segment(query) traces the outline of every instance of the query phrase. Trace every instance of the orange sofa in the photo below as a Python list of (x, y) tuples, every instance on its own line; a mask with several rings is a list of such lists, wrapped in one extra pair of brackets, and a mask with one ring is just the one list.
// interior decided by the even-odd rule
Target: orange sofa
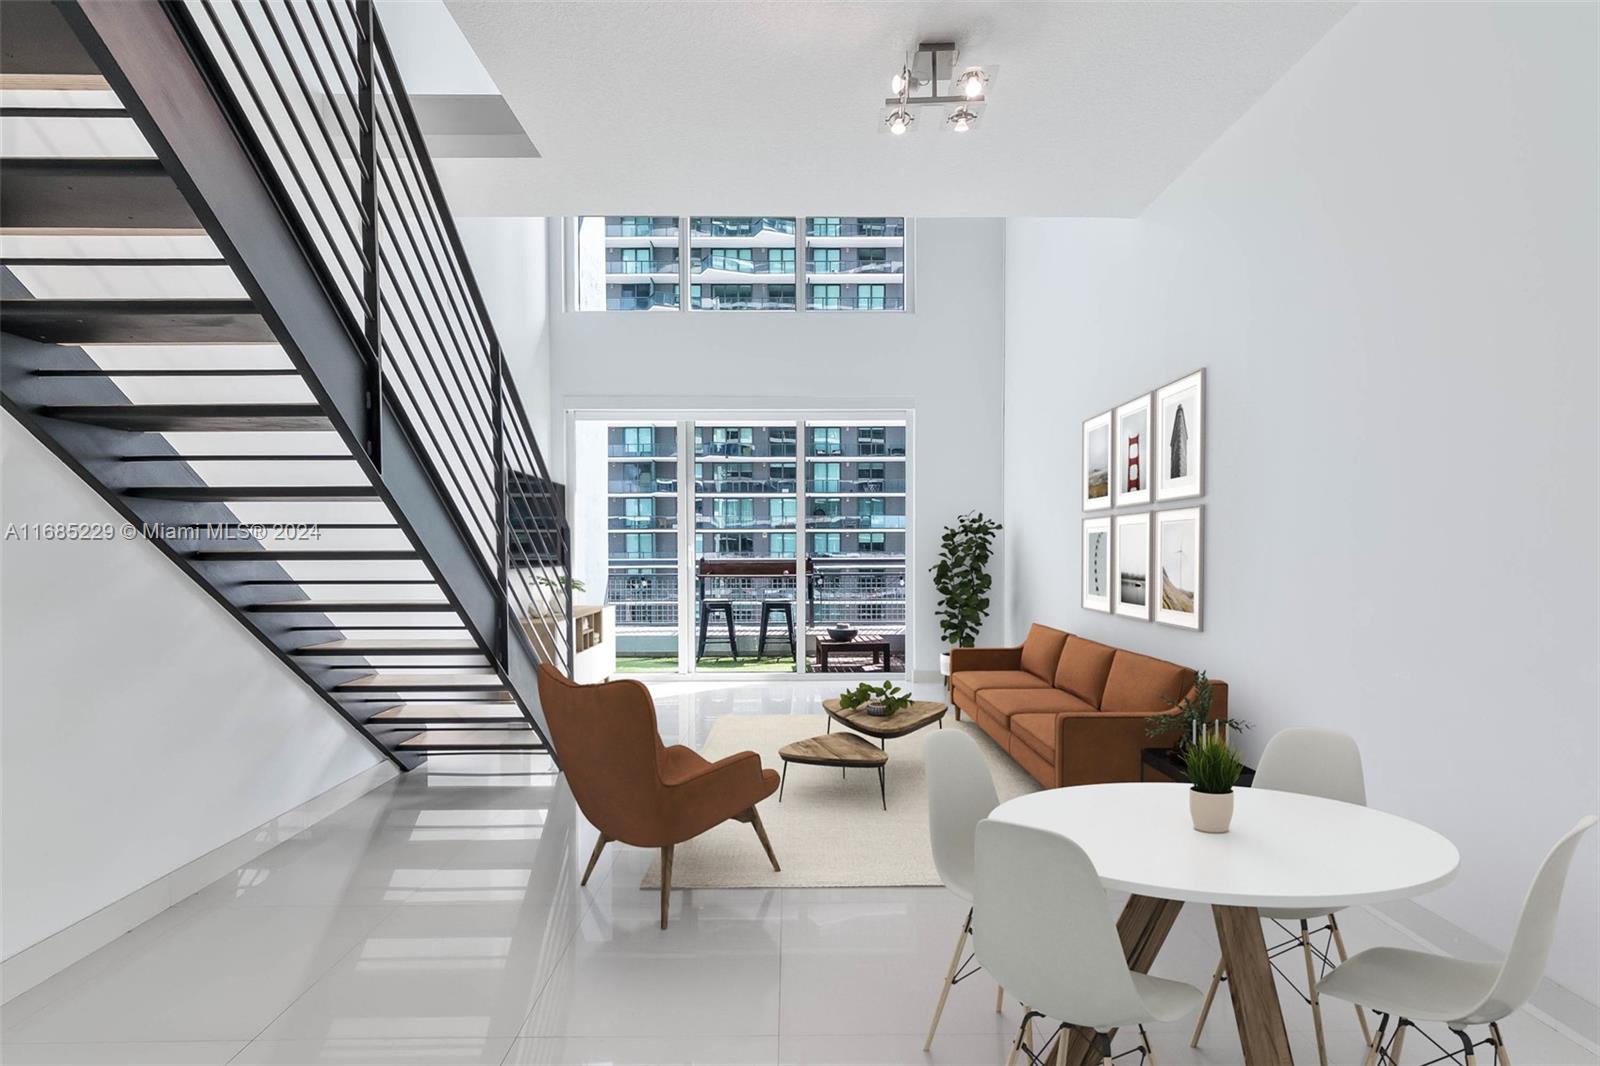
[[(956, 648), (951, 651), (951, 696), (958, 718), (965, 712), (1044, 787), (1138, 780), (1142, 749), (1167, 743), (1167, 738), (1151, 739), (1147, 734), (1146, 716), (1172, 711), (1171, 703), (1193, 693), (1196, 670), (1034, 624), (1020, 648)], [(1227, 716), (1228, 686), (1212, 678), (1211, 719)]]

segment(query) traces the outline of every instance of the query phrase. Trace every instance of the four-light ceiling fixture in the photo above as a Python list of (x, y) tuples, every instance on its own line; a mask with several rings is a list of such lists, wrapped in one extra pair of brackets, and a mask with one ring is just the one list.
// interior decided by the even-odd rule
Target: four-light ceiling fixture
[(891, 134), (902, 135), (909, 131), (917, 119), (912, 110), (933, 107), (949, 110), (943, 124), (956, 133), (968, 132), (976, 123), (986, 102), (986, 94), (995, 74), (995, 69), (972, 64), (960, 65), (957, 46), (949, 42), (923, 42), (908, 56), (890, 83), (892, 96), (886, 99), (883, 126)]

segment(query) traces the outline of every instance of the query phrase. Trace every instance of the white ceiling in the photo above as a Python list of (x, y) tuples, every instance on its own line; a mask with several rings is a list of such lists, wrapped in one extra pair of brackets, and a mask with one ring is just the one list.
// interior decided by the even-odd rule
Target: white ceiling
[[(1136, 215), (1313, 46), (1352, 5), (1346, 3), (930, 2), (668, 2), (447, 0), (447, 7), (543, 158), (443, 161), (441, 168), (458, 212), (487, 215), (645, 213), (881, 213), (930, 216)], [(982, 124), (964, 136), (937, 128), (943, 114), (930, 111), (906, 137), (894, 138), (878, 130), (890, 76), (908, 47), (953, 38), (966, 59), (1000, 68)]]

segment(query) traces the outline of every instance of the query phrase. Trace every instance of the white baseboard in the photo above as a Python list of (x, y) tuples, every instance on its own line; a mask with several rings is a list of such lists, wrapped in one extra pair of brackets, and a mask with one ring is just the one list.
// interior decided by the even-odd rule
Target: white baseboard
[[(1498, 958), (1502, 952), (1415, 901), (1404, 900), (1368, 907), (1369, 911), (1392, 926), (1422, 942), (1426, 948), (1442, 954), (1471, 958)], [(1600, 1006), (1545, 977), (1525, 1009), (1570, 1040), (1600, 1055)]]
[(34, 987), (170, 907), (196, 893), (230, 871), (305, 830), (400, 773), (393, 763), (384, 760), (283, 814), (218, 847), (0, 962), (0, 1002), (5, 1002)]

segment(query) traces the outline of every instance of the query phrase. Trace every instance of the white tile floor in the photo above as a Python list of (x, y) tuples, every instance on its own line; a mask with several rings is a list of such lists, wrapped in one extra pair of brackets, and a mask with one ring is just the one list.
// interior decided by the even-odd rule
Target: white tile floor
[[(1020, 1012), (1013, 1002), (997, 1016), (992, 982), (982, 973), (953, 992), (932, 1055), (921, 1053), (922, 1037), (964, 907), (941, 889), (699, 890), (675, 892), (671, 929), (658, 930), (656, 895), (638, 889), (650, 855), (613, 846), (586, 889), (576, 883), (594, 838), (560, 781), (526, 759), (447, 758), (383, 787), (0, 1009), (0, 1060), (7, 1064), (438, 1063), (881, 1063), (980, 1064), (1001, 1062)], [(657, 686), (666, 741), (700, 744), (714, 718), (731, 713), (809, 713), (837, 684), (720, 681)], [(1204, 985), (1216, 960), (1209, 915), (1191, 906), (1167, 942), (1154, 972)], [(1162, 1064), (1240, 1063), (1225, 994), (1197, 1051), (1187, 1048), (1191, 1021), (1152, 1031)], [(1600, 1060), (1532, 1017), (1520, 1014), (1504, 1028), (1519, 1066), (1567, 1066)], [(1355, 1013), (1333, 1004), (1327, 1016), (1334, 1064), (1359, 1063), (1360, 1038)], [(1342, 920), (1352, 948), (1407, 940), (1372, 914), (1354, 910)], [(1316, 1062), (1309, 1011), (1285, 1002), (1298, 1062)], [(1428, 1058), (1413, 1038), (1414, 1062)]]

